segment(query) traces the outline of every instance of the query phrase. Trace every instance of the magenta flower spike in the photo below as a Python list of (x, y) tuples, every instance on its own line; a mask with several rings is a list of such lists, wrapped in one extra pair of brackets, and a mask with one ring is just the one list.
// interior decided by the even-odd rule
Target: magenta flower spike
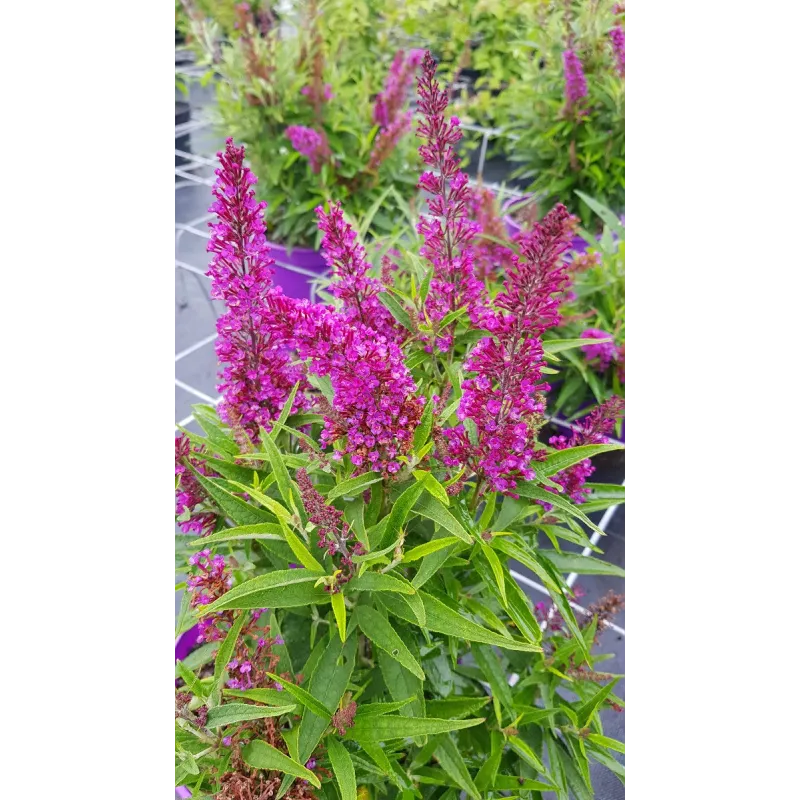
[[(603, 371), (608, 368), (612, 361), (617, 361), (618, 349), (613, 341), (596, 344), (588, 343), (581, 347), (588, 361), (597, 361), (597, 366), (598, 370)], [(599, 329), (590, 328), (581, 332), (580, 337), (589, 341), (599, 339), (605, 339), (610, 337), (610, 334)]]
[[(469, 220), (470, 196), (467, 174), (459, 170), (460, 160), (453, 146), (461, 139), (460, 120), (454, 116), (446, 122), (443, 114), (448, 104), (448, 95), (435, 80), (436, 64), (429, 52), (424, 56), (422, 74), (418, 81), (418, 107), (423, 116), (416, 134), (427, 142), (418, 149), (425, 164), (433, 169), (421, 175), (418, 186), (431, 195), (428, 201), (430, 216), (422, 218), (416, 229), (425, 239), (421, 254), (433, 264), (434, 273), (425, 307), (431, 320), (437, 322), (449, 313), (465, 305), (476, 314), (480, 304), (481, 286), (475, 277), (473, 265), (474, 256), (470, 245), (477, 231), (477, 223)], [(447, 351), (452, 343), (452, 336), (443, 330), (436, 343), (440, 350)]]
[[(522, 257), (513, 257), (504, 286), (494, 303), (494, 309), (485, 309), (481, 317), (485, 328), (494, 335), (479, 340), (463, 364), (471, 374), (462, 384), (463, 392), (458, 414), (461, 424), (443, 432), (448, 441), (448, 452), (441, 457), (450, 467), (466, 463), (478, 477), (479, 483), (485, 480), (491, 490), (512, 494), (518, 480), (531, 480), (536, 476), (532, 463), (546, 455), (546, 451), (537, 449), (536, 436), (544, 420), (546, 383), (541, 382), (543, 353), (540, 337), (543, 331), (559, 323), (558, 307), (561, 295), (569, 279), (562, 257), (568, 249), (575, 220), (560, 203), (520, 241)], [(466, 421), (474, 428), (473, 439), (468, 433)]]
[(332, 203), (328, 213), (321, 206), (317, 207), (318, 225), (324, 235), (321, 243), (323, 255), (334, 275), (331, 291), (342, 302), (348, 319), (362, 324), (391, 341), (401, 341), (402, 337), (391, 314), (378, 299), (378, 295), (384, 290), (379, 282), (366, 274), (371, 267), (367, 261), (364, 249), (351, 225), (345, 222), (340, 203)]
[(415, 71), (423, 60), (424, 51), (416, 49), (407, 54), (402, 50), (398, 50), (395, 56), (387, 77), (385, 89), (377, 96), (373, 114), (374, 123), (385, 128), (390, 128), (397, 120), (399, 113), (405, 104)]
[[(223, 397), (219, 407), (220, 418), (232, 426), (243, 429), (253, 441), (257, 439), (259, 424), (268, 430), (302, 372), (289, 364), (289, 353), (284, 345), (270, 334), (264, 315), (266, 297), (280, 291), (272, 286), (269, 250), (266, 240), (263, 213), (266, 203), (256, 203), (252, 186), (258, 180), (244, 164), (244, 147), (236, 147), (229, 137), (225, 151), (217, 154), (222, 166), (216, 170), (217, 179), (212, 192), (215, 200), (208, 210), (217, 214), (217, 223), (210, 223), (212, 236), (207, 249), (214, 254), (207, 273), (212, 282), (211, 296), (224, 301), (227, 310), (217, 321), (216, 353), (223, 367), (217, 388)], [(302, 406), (304, 396), (298, 391), (295, 410)]]
[(295, 150), (308, 159), (313, 173), (319, 173), (323, 164), (330, 160), (332, 155), (325, 133), (317, 131), (310, 127), (294, 125), (287, 127), (286, 134)]
[(569, 49), (564, 51), (562, 55), (565, 84), (564, 90), (565, 102), (565, 108), (570, 111), (580, 100), (588, 95), (588, 88), (582, 64), (579, 57), (573, 50)]
[(617, 72), (621, 77), (625, 77), (625, 35), (624, 28), (620, 25), (616, 25), (609, 33), (615, 58)]

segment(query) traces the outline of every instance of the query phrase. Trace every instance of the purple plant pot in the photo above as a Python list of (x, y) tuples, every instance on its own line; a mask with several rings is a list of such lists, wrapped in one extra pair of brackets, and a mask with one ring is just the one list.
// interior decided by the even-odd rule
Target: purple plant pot
[(283, 289), (284, 294), (293, 298), (314, 300), (313, 291), (313, 281), (328, 272), (328, 266), (319, 250), (295, 247), (289, 252), (285, 246), (272, 242), (268, 242), (271, 256), (275, 259), (276, 263), (273, 267), (275, 284)]

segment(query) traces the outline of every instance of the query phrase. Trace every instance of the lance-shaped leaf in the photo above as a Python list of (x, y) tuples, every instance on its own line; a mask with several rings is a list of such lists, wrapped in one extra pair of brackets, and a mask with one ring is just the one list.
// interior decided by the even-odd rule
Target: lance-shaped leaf
[(303, 569), (291, 569), (289, 570), (276, 570), (253, 578), (234, 587), (201, 611), (201, 615), (229, 609), (276, 608), (285, 608), (314, 604), (325, 604), (330, 602), (330, 596), (324, 590), (313, 585), (319, 578), (319, 573), (313, 572)]
[(567, 573), (573, 572), (581, 574), (592, 574), (624, 577), (625, 573), (623, 569), (611, 563), (592, 557), (576, 553), (547, 551), (546, 557), (560, 572)]
[(427, 401), (418, 425), (415, 430), (413, 438), (413, 450), (418, 453), (428, 440), (432, 429), (433, 411), (433, 399), (431, 398)]
[(250, 766), (258, 769), (279, 771), (293, 777), (308, 780), (315, 788), (320, 788), (320, 781), (314, 773), (299, 763), (262, 740), (253, 740), (242, 749), (242, 759)]
[[(237, 525), (246, 525), (274, 521), (273, 515), (243, 500), (226, 489), (219, 483), (219, 479), (208, 479), (190, 466), (197, 480), (225, 514)], [(247, 486), (242, 491), (252, 491)]]
[(476, 663), (491, 687), (493, 696), (498, 698), (509, 714), (513, 717), (514, 713), (514, 702), (512, 693), (507, 681), (506, 671), (495, 653), (490, 647), (474, 643), (472, 647), (472, 653)]
[(540, 647), (531, 643), (507, 638), (491, 631), (466, 618), (431, 595), (424, 592), (419, 592), (425, 608), (427, 620), (427, 627), (431, 630), (447, 634), (453, 637), (497, 646), (502, 648), (530, 652), (542, 651)]
[(286, 523), (290, 522), (291, 518), (291, 513), (277, 501), (251, 486), (232, 481), (230, 483), (238, 488), (243, 492), (247, 492), (252, 498), (265, 507), (276, 517)]
[(414, 698), (412, 697), (401, 701), (384, 703), (382, 702), (359, 705), (357, 709), (356, 716), (362, 718), (370, 716), (379, 716), (391, 713), (404, 707), (410, 703)]
[(578, 463), (601, 453), (617, 450), (624, 449), (624, 445), (608, 444), (596, 444), (594, 445), (583, 445), (554, 452), (548, 455), (545, 461), (536, 465), (535, 471), (537, 478), (551, 476)]
[(456, 745), (449, 736), (442, 736), (435, 751), (435, 755), (441, 766), (450, 777), (463, 791), (476, 800), (482, 800), (479, 792)]
[(269, 438), (273, 441), (276, 440), (281, 427), (287, 422), (300, 384), (300, 380), (294, 385), (285, 401), (278, 419), (273, 423), (273, 427), (269, 434)]
[(240, 612), (231, 626), (216, 655), (212, 688), (212, 693), (216, 693), (221, 688), (227, 665), (231, 660), (239, 636), (245, 620), (249, 616), (244, 612)]
[(341, 640), (344, 644), (346, 637), (346, 611), (344, 598), (341, 592), (336, 592), (331, 595), (331, 603), (339, 634)]
[(463, 542), (458, 537), (452, 536), (435, 539), (413, 548), (405, 552), (403, 558), (403, 563), (413, 562), (451, 545), (456, 544), (463, 546)]
[(608, 684), (604, 686), (587, 701), (577, 709), (577, 713), (578, 723), (581, 728), (587, 726), (593, 714), (611, 693), (621, 677), (617, 676)]
[(425, 680), (425, 674), (421, 667), (389, 622), (377, 611), (367, 606), (359, 606), (355, 612), (358, 625), (367, 637), (375, 645), (388, 653), (413, 674), (423, 681)]
[(372, 471), (344, 481), (334, 486), (327, 495), (327, 499), (329, 502), (339, 497), (346, 496), (359, 496), (366, 488), (382, 479), (381, 474), (377, 472)]
[(403, 739), (421, 735), (436, 734), (473, 727), (484, 722), (486, 718), (478, 718), (462, 720), (448, 720), (432, 718), (398, 717), (378, 716), (355, 721), (354, 725), (346, 734), (345, 738), (366, 741), (389, 741), (395, 739)]
[(404, 491), (393, 504), (385, 527), (379, 540), (374, 544), (379, 548), (384, 542), (395, 540), (398, 536), (402, 527), (405, 522), (409, 512), (425, 489), (423, 483), (415, 483)]
[(562, 496), (549, 492), (533, 483), (527, 482), (519, 482), (515, 488), (515, 492), (525, 497), (544, 501), (572, 516), (578, 519), (594, 531), (604, 535), (606, 534), (594, 523), (573, 503)]
[(232, 541), (242, 541), (263, 539), (268, 540), (283, 540), (281, 524), (268, 522), (227, 528), (205, 537), (198, 537), (189, 542), (189, 547), (196, 548), (204, 548), (217, 543)]
[(263, 439), (262, 444), (267, 455), (275, 477), (277, 486), (285, 505), (291, 508), (292, 502), (292, 498), (291, 479), (280, 452), (271, 436), (268, 436)]
[(357, 792), (355, 771), (351, 757), (346, 748), (333, 736), (329, 736), (326, 742), (328, 755), (330, 759), (332, 768), (341, 793), (342, 800), (357, 800)]
[(267, 676), (273, 681), (283, 686), (286, 691), (307, 709), (323, 719), (330, 720), (332, 713), (316, 698), (308, 691), (297, 685), (272, 673), (267, 672)]
[(206, 727), (215, 728), (244, 721), (278, 716), (295, 711), (297, 705), (269, 706), (252, 705), (243, 703), (227, 703), (208, 710)]
[(365, 572), (364, 574), (348, 582), (344, 587), (344, 594), (351, 594), (359, 591), (392, 592), (408, 595), (412, 595), (416, 593), (416, 589), (408, 581), (391, 575), (374, 572)]
[(423, 484), (426, 490), (436, 499), (445, 506), (449, 506), (449, 497), (444, 486), (428, 471), (418, 469), (412, 471), (416, 480)]
[(474, 540), (466, 529), (446, 507), (430, 494), (425, 494), (417, 501), (414, 511), (420, 515), (432, 520), (450, 533), (467, 543), (472, 544)]
[(426, 700), (426, 711), (429, 716), (446, 719), (456, 719), (460, 717), (464, 717), (479, 711), (491, 700), (488, 696), (472, 698), (464, 697), (449, 698), (441, 700)]
[(307, 569), (313, 572), (324, 573), (325, 569), (314, 557), (298, 536), (281, 520), (280, 522), (284, 538), (295, 556), (302, 565)]

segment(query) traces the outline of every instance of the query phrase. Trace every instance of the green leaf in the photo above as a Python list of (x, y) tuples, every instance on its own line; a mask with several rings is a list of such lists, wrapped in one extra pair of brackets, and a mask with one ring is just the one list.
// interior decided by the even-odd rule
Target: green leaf
[(308, 780), (315, 788), (320, 788), (320, 782), (316, 775), (305, 767), (262, 740), (253, 740), (241, 750), (243, 760), (250, 766), (259, 769), (279, 771), (291, 776)]
[(593, 714), (611, 693), (620, 679), (619, 675), (610, 682), (597, 691), (591, 698), (578, 708), (576, 712), (578, 720), (579, 727), (586, 727)]
[(388, 292), (380, 292), (377, 296), (378, 300), (387, 308), (397, 322), (409, 331), (413, 332), (413, 327), (408, 313), (394, 296)]
[(194, 620), (189, 615), (191, 596), (184, 588), (181, 599), (181, 603), (177, 619), (176, 618), (175, 638), (177, 638), (194, 624)]
[(575, 553), (566, 552), (558, 553), (554, 551), (546, 551), (542, 553), (560, 572), (569, 573), (605, 575), (624, 577), (625, 573), (623, 569), (615, 565), (596, 558)]
[(261, 689), (237, 690), (225, 688), (223, 694), (227, 696), (251, 700), (265, 705), (278, 706), (285, 703), (287, 699), (284, 692), (273, 689), (259, 688)]
[(355, 612), (357, 624), (374, 645), (388, 653), (413, 674), (421, 680), (425, 681), (425, 674), (420, 665), (405, 645), (389, 622), (377, 611), (367, 606), (362, 605), (357, 608)]
[(408, 595), (412, 595), (416, 593), (415, 589), (409, 582), (400, 579), (391, 575), (368, 571), (345, 584), (344, 589), (344, 593), (348, 595), (358, 591), (393, 592)]
[(461, 720), (448, 720), (431, 718), (401, 717), (378, 716), (380, 717), (369, 717), (363, 720), (356, 719), (354, 724), (344, 738), (367, 741), (389, 741), (395, 739), (402, 739), (421, 735), (436, 734), (473, 727), (484, 722), (485, 718), (480, 718)]
[(297, 685), (272, 673), (267, 672), (268, 677), (273, 681), (282, 685), (287, 692), (306, 708), (317, 716), (330, 721), (332, 714), (323, 704), (308, 691)]
[[(208, 479), (192, 467), (190, 467), (197, 480), (225, 514), (237, 525), (247, 525), (273, 521), (273, 515), (246, 502), (221, 486), (218, 479)], [(251, 492), (250, 487), (245, 487), (243, 491)]]
[(404, 491), (393, 504), (386, 526), (380, 539), (376, 544), (379, 548), (384, 541), (393, 541), (398, 537), (400, 530), (406, 519), (410, 510), (418, 500), (424, 489), (423, 483), (415, 483)]
[(515, 492), (528, 498), (542, 500), (578, 519), (593, 530), (604, 535), (606, 534), (584, 514), (580, 510), (576, 505), (562, 496), (545, 490), (532, 483), (526, 482), (520, 482), (515, 488)]
[(441, 700), (426, 700), (426, 712), (429, 716), (446, 719), (463, 717), (480, 711), (491, 699), (487, 696), (482, 697), (470, 698), (465, 697), (449, 698)]
[(282, 521), (280, 523), (282, 528), (284, 537), (295, 556), (304, 567), (312, 572), (325, 573), (325, 569), (314, 557), (305, 545), (295, 533)]
[(444, 487), (430, 472), (423, 470), (413, 470), (413, 474), (417, 481), (419, 481), (432, 496), (445, 506), (449, 506), (449, 497)]
[(405, 552), (403, 558), (404, 563), (416, 561), (428, 555), (455, 544), (463, 546), (462, 541), (459, 537), (450, 536), (438, 539), (434, 539)]
[(507, 740), (510, 746), (520, 757), (524, 761), (530, 765), (534, 769), (541, 774), (548, 775), (547, 771), (544, 764), (538, 756), (528, 744), (517, 736), (509, 736)]
[(291, 390), (284, 404), (278, 419), (273, 423), (273, 427), (269, 434), (269, 438), (274, 442), (281, 428), (287, 421), (301, 381), (297, 381)]
[(596, 344), (613, 341), (613, 337), (610, 336), (602, 339), (587, 339), (583, 338), (571, 339), (558, 339), (541, 341), (545, 354), (552, 354), (585, 346), (588, 344)]
[(575, 464), (604, 452), (624, 449), (624, 445), (606, 444), (584, 445), (554, 452), (550, 454), (542, 464), (537, 464), (535, 470), (537, 478), (542, 476), (547, 477), (554, 475)]
[(492, 695), (497, 698), (513, 718), (514, 714), (514, 702), (511, 690), (506, 678), (506, 671), (494, 651), (485, 645), (473, 644), (471, 650), (476, 663), (492, 690)]
[(485, 791), (491, 787), (494, 787), (497, 773), (503, 753), (503, 735), (498, 731), (491, 731), (491, 752), (489, 757), (481, 767), (475, 779), (475, 785), (481, 791)]
[(597, 745), (614, 750), (623, 754), (625, 753), (625, 744), (617, 740), (598, 734), (590, 733), (588, 736), (588, 740)]
[(217, 642), (210, 642), (201, 645), (187, 655), (183, 662), (184, 666), (190, 670), (196, 670), (200, 667), (211, 662), (217, 650), (218, 646)]
[(493, 549), (481, 540), (479, 543), (481, 552), (486, 559), (493, 573), (500, 594), (503, 607), (507, 607), (508, 603), (506, 593), (505, 582), (505, 578), (502, 564)]
[(575, 194), (579, 196), (587, 206), (599, 216), (608, 227), (619, 235), (624, 238), (624, 228), (619, 220), (611, 210), (586, 194), (576, 189)]
[(243, 612), (236, 617), (220, 647), (215, 659), (214, 676), (212, 693), (222, 686), (227, 665), (231, 660), (237, 641), (245, 620), (249, 615)]
[(381, 474), (373, 471), (358, 476), (341, 482), (332, 488), (326, 497), (329, 502), (341, 496), (358, 496), (369, 486), (381, 480)]
[(475, 785), (458, 747), (449, 736), (443, 736), (440, 741), (435, 753), (437, 759), (444, 770), (464, 792), (476, 800), (482, 800), (479, 791)]
[(331, 595), (331, 603), (340, 638), (343, 644), (346, 638), (346, 612), (344, 598), (340, 591)]
[(189, 690), (197, 697), (204, 699), (208, 696), (208, 692), (204, 688), (200, 681), (184, 663), (179, 660), (176, 663), (176, 671), (178, 675), (184, 682)]
[(465, 305), (460, 308), (450, 312), (439, 322), (439, 329), (442, 330), (459, 318), (469, 310), (469, 307)]
[(433, 400), (431, 397), (427, 402), (425, 406), (417, 428), (415, 430), (413, 438), (413, 446), (414, 452), (418, 452), (428, 440), (432, 429), (433, 413)]
[(230, 483), (243, 491), (248, 493), (252, 498), (267, 508), (280, 520), (287, 523), (291, 522), (291, 514), (280, 503), (251, 486), (239, 483), (235, 481), (231, 481)]
[(291, 479), (285, 464), (277, 447), (272, 437), (268, 435), (262, 439), (262, 445), (269, 458), (269, 461), (276, 479), (276, 483), (280, 494), (286, 506), (291, 508), (292, 504), (292, 500)]
[[(388, 689), (391, 697), (396, 701), (405, 701), (410, 703), (399, 710), (402, 716), (426, 715), (423, 682), (417, 676), (407, 670), (388, 653), (379, 648), (377, 653), (379, 666), (384, 682)], [(410, 637), (406, 642), (407, 648), (411, 642)]]
[(258, 576), (234, 587), (201, 611), (203, 615), (229, 609), (276, 608), (284, 608), (308, 605), (314, 603), (325, 604), (330, 602), (330, 597), (323, 589), (312, 586), (318, 579), (320, 574), (303, 569), (278, 570)]
[(435, 522), (450, 533), (469, 544), (473, 544), (473, 539), (466, 529), (447, 508), (434, 497), (428, 494), (419, 498), (414, 509), (416, 513)]
[(357, 717), (378, 716), (391, 713), (404, 707), (416, 698), (412, 697), (401, 701), (384, 703), (382, 702), (366, 704), (358, 706), (356, 714)]
[(283, 540), (281, 524), (269, 522), (223, 529), (206, 537), (199, 537), (189, 542), (189, 547), (196, 548), (203, 548), (221, 542), (266, 539), (271, 540)]
[(343, 800), (357, 800), (356, 778), (352, 760), (346, 748), (333, 735), (326, 740), (327, 751), (336, 780)]
[(244, 721), (279, 716), (283, 714), (292, 712), (298, 707), (294, 704), (274, 707), (263, 706), (240, 703), (229, 703), (209, 709), (207, 719), (207, 727), (215, 728)]
[(305, 763), (310, 757), (328, 726), (330, 717), (336, 710), (349, 683), (355, 661), (357, 637), (350, 636), (344, 647), (337, 636), (330, 639), (314, 669), (309, 682), (309, 692), (322, 703), (329, 712), (328, 721), (306, 709), (300, 723), (299, 748), (300, 762)]
[(541, 647), (514, 639), (506, 638), (483, 627), (466, 618), (440, 601), (427, 593), (420, 591), (419, 593), (423, 601), (427, 618), (427, 626), (430, 630), (446, 634), (461, 639), (493, 645), (506, 649), (534, 652), (541, 651)]

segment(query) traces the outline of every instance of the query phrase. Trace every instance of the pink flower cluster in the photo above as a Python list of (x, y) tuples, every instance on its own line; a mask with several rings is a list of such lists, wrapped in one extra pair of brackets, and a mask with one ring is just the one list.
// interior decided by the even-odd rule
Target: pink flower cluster
[(609, 33), (615, 58), (617, 72), (621, 77), (625, 77), (625, 35), (624, 28), (620, 25), (615, 25)]
[[(189, 558), (189, 564), (197, 570), (195, 574), (188, 576), (187, 587), (192, 592), (190, 603), (192, 609), (209, 604), (227, 592), (233, 584), (233, 578), (227, 570), (224, 558), (220, 555), (211, 555), (210, 549), (204, 549)], [(231, 624), (233, 612), (227, 611), (203, 616), (200, 620), (198, 642), (209, 642), (222, 639), (224, 635), (223, 623)]]
[(480, 235), (490, 236), (496, 239), (507, 239), (507, 234), (505, 224), (496, 207), (496, 198), (493, 192), (485, 186), (469, 190), (469, 217), (477, 223), (477, 237), (473, 245), (475, 272), (478, 278), (485, 279), (496, 275), (498, 271), (502, 272), (510, 265), (514, 250)]
[(564, 51), (562, 55), (565, 83), (564, 93), (565, 99), (565, 108), (568, 111), (575, 107), (581, 99), (587, 96), (588, 92), (587, 84), (582, 64), (578, 55), (573, 50), (569, 49)]
[[(617, 360), (619, 352), (613, 340), (612, 341), (595, 344), (588, 344), (581, 347), (588, 361), (596, 361), (596, 366), (599, 371), (605, 371), (612, 362)], [(580, 337), (587, 340), (606, 339), (611, 335), (599, 329), (590, 328), (581, 332)]]
[[(550, 437), (549, 444), (556, 449), (560, 450), (585, 445), (607, 443), (609, 435), (613, 432), (615, 423), (624, 413), (624, 400), (618, 397), (613, 397), (596, 408), (573, 428), (572, 436), (568, 439), (564, 436)], [(576, 503), (584, 503), (589, 494), (584, 485), (595, 469), (588, 458), (553, 476), (553, 481), (563, 486), (566, 494)]]
[[(398, 346), (368, 327), (328, 308), (277, 296), (271, 304), (273, 323), (293, 345), (301, 358), (309, 360), (308, 369), (312, 374), (329, 377), (333, 390), (333, 407), (320, 406), (326, 423), (320, 439), (323, 445), (333, 444), (338, 439), (344, 439), (344, 450), (359, 469), (375, 469), (387, 476), (400, 471), (399, 456), (408, 450), (425, 402), (424, 396), (417, 396), (415, 384), (404, 362), (403, 354)], [(333, 454), (334, 459), (342, 458), (342, 451), (338, 450)]]
[[(244, 430), (252, 440), (257, 440), (259, 424), (269, 431), (271, 420), (278, 415), (290, 391), (302, 374), (290, 365), (287, 348), (272, 337), (264, 314), (267, 295), (279, 291), (272, 287), (269, 251), (262, 214), (266, 204), (256, 202), (252, 186), (258, 180), (244, 164), (244, 147), (235, 147), (230, 137), (224, 151), (217, 154), (222, 166), (216, 170), (217, 179), (212, 192), (215, 200), (208, 210), (217, 214), (217, 223), (208, 223), (213, 232), (207, 250), (214, 254), (207, 274), (212, 279), (211, 296), (225, 302), (227, 310), (217, 321), (218, 338), (215, 349), (219, 360), (224, 365), (217, 388), (223, 397), (219, 407), (220, 418), (231, 425)], [(295, 411), (303, 401), (299, 392)]]
[(189, 519), (178, 523), (181, 530), (185, 533), (195, 533), (201, 536), (205, 536), (212, 532), (216, 524), (217, 516), (213, 511), (195, 511), (196, 508), (208, 500), (207, 495), (187, 465), (190, 464), (204, 475), (209, 473), (201, 459), (192, 458), (193, 451), (189, 439), (185, 434), (175, 437), (175, 474), (180, 477), (176, 490), (176, 504), (175, 513), (177, 517), (189, 511)]
[[(467, 174), (459, 170), (460, 160), (453, 146), (461, 139), (460, 120), (454, 116), (446, 122), (443, 114), (448, 104), (448, 96), (435, 79), (436, 65), (429, 51), (424, 57), (422, 74), (418, 81), (419, 109), (423, 116), (416, 134), (427, 142), (418, 149), (422, 159), (433, 170), (423, 172), (417, 186), (429, 193), (428, 206), (431, 216), (422, 218), (416, 229), (425, 238), (421, 254), (432, 262), (434, 272), (425, 306), (429, 318), (435, 323), (462, 306), (467, 306), (473, 314), (480, 305), (481, 286), (475, 277), (471, 244), (477, 229), (477, 224), (469, 220), (470, 195)], [(452, 343), (452, 333), (440, 331), (436, 343), (440, 350), (447, 351)]]
[(286, 128), (286, 134), (295, 150), (308, 159), (313, 173), (319, 173), (323, 164), (331, 160), (332, 154), (325, 133), (305, 126), (293, 125)]
[(543, 331), (557, 324), (559, 299), (568, 281), (567, 269), (562, 257), (569, 247), (575, 220), (559, 203), (521, 241), (522, 258), (514, 257), (503, 288), (495, 300), (493, 309), (485, 309), (482, 318), (486, 329), (492, 333), (478, 342), (465, 361), (465, 369), (474, 374), (462, 383), (463, 392), (458, 414), (461, 424), (444, 432), (448, 442), (448, 453), (441, 456), (447, 465), (467, 464), (492, 490), (512, 493), (519, 479), (531, 480), (536, 475), (530, 463), (546, 455), (544, 450), (536, 450), (536, 436), (542, 423), (545, 406), (543, 393), (549, 386), (540, 382), (543, 353), (540, 337)]
[(327, 214), (321, 206), (316, 209), (320, 229), (324, 234), (322, 241), (322, 253), (333, 274), (332, 293), (343, 302), (343, 312), (348, 320), (363, 324), (388, 340), (399, 342), (402, 338), (391, 314), (378, 299), (378, 295), (384, 290), (379, 282), (366, 274), (372, 266), (367, 262), (364, 248), (357, 239), (356, 233), (350, 224), (345, 222), (340, 203), (333, 203)]
[(403, 50), (398, 50), (388, 73), (385, 89), (376, 98), (373, 115), (374, 123), (384, 128), (390, 128), (396, 121), (400, 111), (406, 104), (407, 96), (412, 83), (415, 71), (422, 61), (424, 52), (415, 48), (406, 55)]

